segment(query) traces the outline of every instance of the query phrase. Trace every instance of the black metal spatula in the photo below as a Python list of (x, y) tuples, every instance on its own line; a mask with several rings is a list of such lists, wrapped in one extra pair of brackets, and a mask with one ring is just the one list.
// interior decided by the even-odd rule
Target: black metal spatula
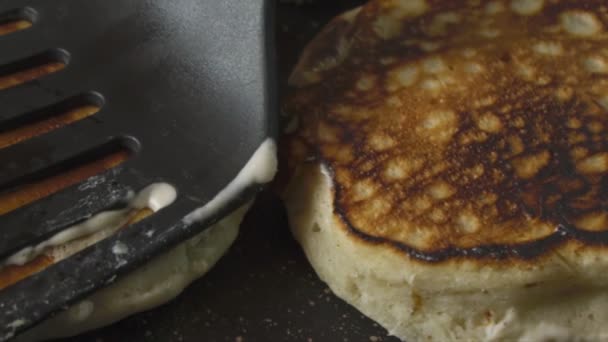
[[(98, 113), (4, 148), (0, 149), (0, 194), (29, 183), (64, 165), (117, 146), (131, 151), (133, 155), (121, 165), (16, 210), (0, 215), (0, 259), (4, 259), (29, 246), (33, 246), (99, 212), (121, 205), (131, 196), (152, 183), (162, 182), (170, 184), (177, 190), (177, 198), (170, 206), (100, 242), (0, 292), (0, 341), (6, 340), (111, 281), (173, 245), (199, 232), (249, 198), (259, 186), (231, 187), (232, 195), (194, 220), (182, 219), (198, 208), (203, 207), (234, 180), (255, 152), (275, 135), (275, 92), (273, 79), (271, 1), (257, 0), (102, 1), (60, 0), (5, 0), (0, 5), (0, 20), (27, 20), (33, 24), (27, 29), (0, 37), (0, 78), (40, 62), (65, 64), (63, 69), (38, 79), (0, 91), (0, 132), (18, 126), (22, 121), (76, 101), (88, 101), (101, 108)], [(118, 242), (122, 252), (115, 252)]]

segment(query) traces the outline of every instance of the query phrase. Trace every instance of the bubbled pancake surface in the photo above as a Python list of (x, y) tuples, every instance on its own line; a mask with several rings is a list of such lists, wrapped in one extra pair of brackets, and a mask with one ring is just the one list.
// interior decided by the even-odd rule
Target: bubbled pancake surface
[(538, 257), (572, 239), (585, 246), (602, 246), (608, 243), (608, 11), (605, 1), (526, 0), (485, 1), (375, 0), (334, 20), (309, 46), (292, 77), (293, 90), (284, 109), (299, 118), (299, 127), (290, 140), (291, 163), (298, 163), (311, 154), (324, 164), (333, 181), (335, 213), (353, 235), (372, 244), (385, 243), (421, 261), (439, 261), (459, 257), (472, 258), (525, 259)]

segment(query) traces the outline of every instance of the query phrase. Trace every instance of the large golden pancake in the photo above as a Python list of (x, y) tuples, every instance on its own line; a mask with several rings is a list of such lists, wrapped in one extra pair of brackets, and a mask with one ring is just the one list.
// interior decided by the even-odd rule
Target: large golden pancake
[[(301, 64), (293, 80), (302, 87), (289, 104), (288, 113), (301, 115), (301, 138), (311, 146), (330, 171), (334, 185), (336, 210), (354, 234), (371, 242), (386, 242), (421, 260), (437, 261), (453, 257), (532, 258), (571, 239), (593, 246), (606, 243), (602, 231), (607, 230), (608, 177), (608, 34), (603, 31), (608, 12), (601, 10), (601, 1), (585, 1), (586, 7), (574, 2), (542, 5), (542, 1), (516, 1), (510, 5), (497, 2), (471, 7), (462, 1), (427, 3), (419, 1), (396, 1), (374, 1), (350, 23), (342, 18), (332, 24), (307, 53), (312, 57)], [(587, 12), (580, 8), (596, 8)]]
[[(608, 95), (608, 4), (604, 1), (529, 0), (481, 1), (377, 0), (334, 19), (306, 49), (291, 79), (293, 90), (284, 109), (297, 120), (298, 128), (288, 136), (289, 167), (294, 175), (286, 195), (292, 228), (318, 272), (337, 293), (402, 337), (443, 339), (451, 336), (409, 326), (419, 318), (410, 317), (412, 308), (440, 293), (446, 303), (461, 303), (451, 295), (458, 291), (468, 292), (495, 289), (493, 297), (476, 302), (463, 317), (460, 338), (478, 338), (484, 309), (493, 314), (486, 324), (494, 326), (500, 316), (523, 310), (518, 300), (537, 293), (549, 297), (584, 284), (598, 290), (597, 298), (605, 296), (606, 276), (596, 274), (608, 266)], [(361, 302), (362, 276), (371, 274), (378, 279), (393, 279), (401, 289), (420, 299), (379, 299), (378, 285), (369, 285), (365, 296), (376, 305)], [(520, 337), (537, 327), (544, 314), (549, 323), (564, 326), (573, 309), (568, 307), (559, 319), (542, 310), (542, 303), (531, 327), (520, 322)], [(598, 328), (583, 332), (574, 322), (570, 326), (578, 335), (598, 337)], [(435, 307), (424, 318), (438, 319)], [(353, 291), (346, 282), (358, 283), (359, 290)], [(335, 264), (340, 258), (358, 265)], [(377, 308), (392, 301), (391, 310)], [(317, 174), (320, 164), (327, 176)]]

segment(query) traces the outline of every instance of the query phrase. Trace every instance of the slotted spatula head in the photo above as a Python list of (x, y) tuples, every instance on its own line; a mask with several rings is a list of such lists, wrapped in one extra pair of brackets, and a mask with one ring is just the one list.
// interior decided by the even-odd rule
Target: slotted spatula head
[[(63, 69), (39, 79), (0, 91), (0, 131), (13, 127), (24, 117), (78, 99), (92, 102), (102, 108), (95, 114), (61, 128), (0, 149), (0, 193), (35, 180), (61, 165), (119, 146), (134, 152), (126, 162), (80, 184), (76, 184), (26, 206), (0, 216), (0, 258), (4, 259), (25, 247), (34, 245), (99, 212), (125, 202), (130, 194), (156, 182), (170, 183), (178, 192), (174, 203), (150, 217), (121, 231), (117, 234), (0, 292), (0, 340), (5, 340), (100, 287), (167, 248), (199, 232), (251, 196), (259, 186), (252, 186), (198, 222), (182, 219), (206, 204), (233, 180), (260, 146), (275, 134), (275, 96), (271, 46), (272, 40), (271, 1), (251, 0), (108, 1), (104, 0), (5, 0), (0, 5), (0, 20), (27, 19), (33, 26), (21, 31), (0, 36), (0, 77), (41, 62), (66, 64)], [(131, 252), (119, 257), (111, 249), (120, 241)]]

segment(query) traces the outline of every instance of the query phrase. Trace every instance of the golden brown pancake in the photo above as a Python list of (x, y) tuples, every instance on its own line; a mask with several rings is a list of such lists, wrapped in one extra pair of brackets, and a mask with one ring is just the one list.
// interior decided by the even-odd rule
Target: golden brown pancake
[[(357, 235), (372, 241), (386, 241), (419, 259), (438, 260), (457, 256), (515, 258), (533, 257), (567, 240), (578, 240), (587, 244), (603, 243), (597, 239), (608, 226), (606, 214), (608, 153), (608, 35), (597, 32), (603, 27), (600, 15), (579, 11), (576, 3), (547, 6), (541, 16), (523, 16), (509, 9), (501, 15), (491, 15), (492, 3), (472, 9), (455, 2), (449, 6), (429, 5), (429, 13), (408, 21), (395, 18), (387, 0), (369, 3), (358, 17), (380, 18), (368, 23), (358, 20), (352, 34), (358, 40), (339, 67), (314, 73), (310, 77), (323, 79), (297, 92), (289, 106), (289, 113), (300, 114), (302, 126), (300, 135), (330, 170), (336, 193), (336, 207), (341, 217)], [(319, 60), (331, 59), (333, 51), (314, 45), (310, 47)], [(576, 33), (578, 28), (566, 24), (577, 20), (588, 26), (592, 39)], [(399, 32), (389, 32), (399, 24), (403, 26)], [(393, 37), (385, 40), (379, 34)]]
[[(534, 293), (554, 295), (585, 283), (605, 295), (606, 277), (597, 275), (591, 283), (583, 280), (608, 266), (608, 84), (608, 4), (604, 1), (528, 0), (483, 1), (377, 0), (334, 19), (307, 47), (291, 79), (293, 90), (284, 110), (298, 119), (299, 128), (288, 137), (289, 166), (294, 175), (286, 195), (292, 228), (318, 272), (337, 293), (404, 339), (491, 338), (481, 332), (484, 311), (492, 313), (486, 323), (493, 326), (510, 311), (525, 316), (520, 300)], [(460, 317), (461, 335), (444, 334), (421, 324), (411, 311), (421, 311), (426, 319), (446, 318), (443, 327), (453, 327), (455, 312), (423, 312), (425, 297), (445, 296), (446, 303), (461, 303), (450, 291), (477, 291), (495, 287), (494, 296), (471, 307), (471, 312)], [(416, 300), (380, 299), (376, 285), (369, 285), (367, 295), (375, 304), (361, 303), (361, 289), (355, 290), (344, 282), (365, 282), (335, 267), (352, 268), (352, 272), (382, 279), (399, 279), (398, 289), (415, 294)], [(602, 329), (580, 331), (570, 307), (559, 319), (545, 313), (549, 323), (589, 338)], [(542, 322), (542, 308), (532, 321), (515, 328), (514, 337), (523, 338)], [(406, 280), (412, 275), (423, 278), (422, 296), (413, 280)], [(349, 260), (358, 265), (345, 266), (334, 261), (347, 255)], [(379, 309), (391, 302), (403, 309)], [(372, 256), (377, 265), (357, 258)], [(538, 290), (513, 290), (539, 286)]]

